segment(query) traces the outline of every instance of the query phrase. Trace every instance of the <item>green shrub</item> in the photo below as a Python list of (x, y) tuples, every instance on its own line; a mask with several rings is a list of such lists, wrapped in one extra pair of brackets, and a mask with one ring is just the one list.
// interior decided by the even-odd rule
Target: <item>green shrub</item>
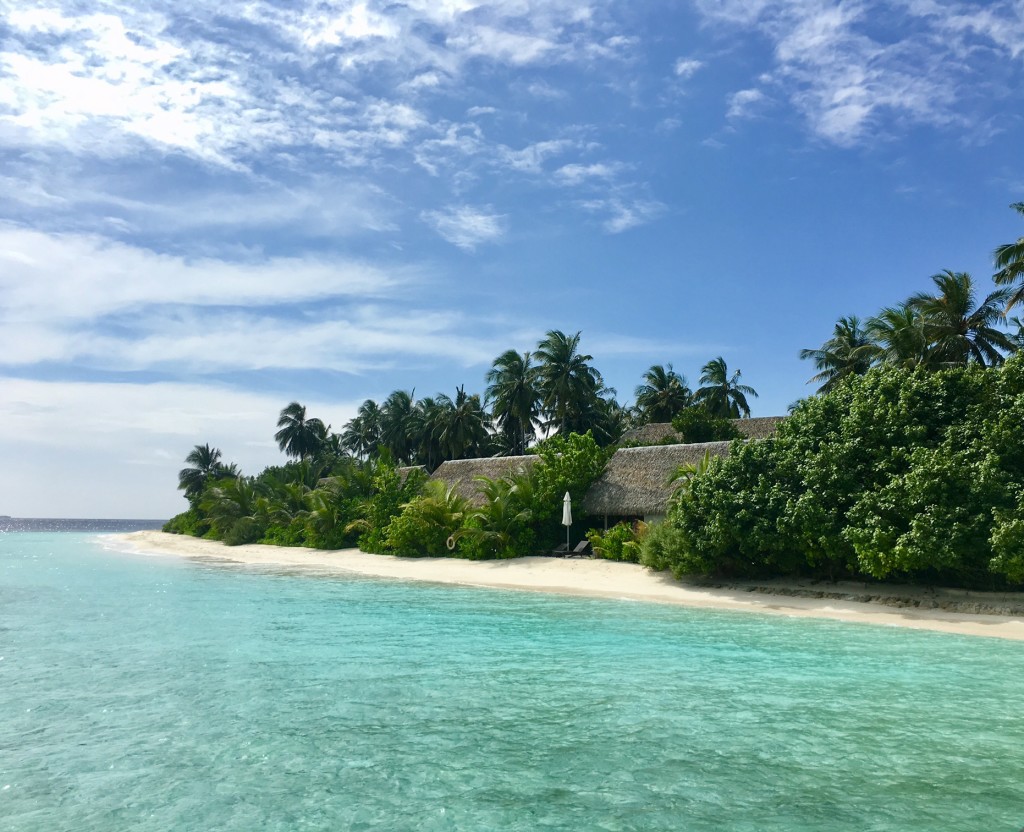
[(586, 537), (590, 541), (594, 554), (598, 557), (610, 560), (636, 563), (640, 562), (642, 543), (647, 534), (649, 529), (648, 525), (642, 522), (633, 525), (622, 522), (617, 524), (603, 533), (597, 529), (587, 532)]
[(672, 425), (675, 431), (680, 434), (684, 443), (702, 443), (716, 441), (727, 441), (743, 437), (729, 418), (714, 415), (701, 405), (684, 408), (672, 421)]
[(443, 482), (433, 481), (426, 484), (423, 495), (414, 498), (403, 506), (400, 514), (393, 518), (385, 530), (384, 541), (386, 548), (397, 555), (411, 557), (440, 557), (455, 554), (448, 549), (447, 540), (462, 527), (469, 503), (452, 489), (446, 488)]
[(209, 531), (209, 523), (196, 507), (191, 508), (173, 517), (165, 523), (162, 529), (165, 533), (180, 534), (201, 537)]

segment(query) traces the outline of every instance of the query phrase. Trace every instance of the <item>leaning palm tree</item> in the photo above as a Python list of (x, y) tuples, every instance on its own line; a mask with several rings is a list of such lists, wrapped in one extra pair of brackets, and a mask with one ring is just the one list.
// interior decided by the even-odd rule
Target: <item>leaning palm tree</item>
[[(1013, 242), (998, 247), (994, 253), (995, 263), (997, 271), (994, 277), (995, 282), (1000, 285), (1014, 286), (1007, 302), (1007, 310), (1024, 301), (1024, 235)], [(1024, 217), (1024, 202), (1009, 206)]]
[(539, 418), (541, 395), (538, 386), (538, 369), (532, 363), (531, 354), (509, 349), (496, 358), (486, 376), (488, 386), (485, 393), (485, 401), (491, 405), (493, 417), (500, 431), (506, 438), (510, 454), (519, 455), (525, 454), (528, 442), (535, 434), (535, 426)]
[(751, 411), (746, 396), (758, 397), (757, 393), (752, 387), (738, 383), (742, 372), (737, 369), (730, 377), (725, 360), (720, 356), (703, 366), (700, 381), (703, 386), (694, 394), (694, 400), (702, 404), (714, 415), (729, 418), (749, 417)]
[(909, 304), (920, 312), (923, 323), (923, 331), (934, 366), (964, 366), (970, 363), (995, 366), (1002, 364), (1005, 359), (1003, 353), (1014, 352), (1015, 345), (1011, 337), (997, 326), (1005, 322), (1004, 309), (1011, 296), (1011, 289), (1005, 288), (990, 292), (978, 306), (972, 277), (968, 274), (946, 270), (932, 277), (938, 291), (934, 295), (919, 293), (910, 299)]
[(653, 365), (644, 374), (644, 383), (636, 387), (634, 393), (637, 408), (643, 422), (669, 422), (681, 410), (691, 403), (693, 394), (687, 385), (685, 377), (675, 371), (670, 363), (666, 365)]
[(813, 361), (818, 373), (810, 379), (807, 383), (822, 383), (817, 392), (826, 394), (847, 377), (855, 375), (863, 375), (871, 367), (871, 342), (858, 316), (840, 317), (834, 328), (833, 335), (818, 349), (804, 349), (800, 351), (800, 359)]
[(539, 362), (538, 375), (538, 386), (542, 400), (542, 411), (546, 417), (545, 426), (563, 434), (574, 432), (583, 433), (591, 426), (592, 415), (597, 413), (595, 403), (605, 390), (601, 374), (589, 364), (593, 356), (579, 353), (580, 331), (571, 336), (557, 330), (548, 332), (532, 356)]
[(192, 451), (186, 456), (185, 462), (190, 466), (179, 471), (179, 480), (178, 489), (185, 491), (184, 496), (191, 502), (202, 495), (208, 483), (222, 478), (239, 476), (235, 464), (226, 465), (221, 462), (222, 452), (206, 444), (201, 446), (197, 444)]
[(307, 417), (306, 407), (296, 402), (292, 402), (280, 412), (277, 424), (279, 430), (273, 435), (281, 450), (288, 456), (298, 459), (306, 459), (315, 455), (326, 440), (328, 429), (320, 419)]

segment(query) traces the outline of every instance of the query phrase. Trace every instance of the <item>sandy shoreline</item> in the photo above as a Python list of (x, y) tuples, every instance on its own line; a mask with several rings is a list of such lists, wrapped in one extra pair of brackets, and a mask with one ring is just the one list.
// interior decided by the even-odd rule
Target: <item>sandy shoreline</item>
[[(637, 565), (600, 560), (533, 557), (506, 561), (473, 562), (454, 559), (414, 559), (365, 554), (356, 550), (327, 551), (259, 545), (226, 547), (222, 543), (152, 531), (107, 536), (112, 547), (131, 552), (168, 555), (257, 566), (278, 567), (320, 573), (339, 572), (372, 577), (677, 604), (691, 607), (753, 612), (903, 627), (974, 636), (983, 636), (1024, 641), (1024, 617), (968, 613), (835, 599), (751, 591), (745, 588), (701, 588), (680, 583), (667, 574), (655, 574)], [(921, 590), (922, 599), (931, 594)]]

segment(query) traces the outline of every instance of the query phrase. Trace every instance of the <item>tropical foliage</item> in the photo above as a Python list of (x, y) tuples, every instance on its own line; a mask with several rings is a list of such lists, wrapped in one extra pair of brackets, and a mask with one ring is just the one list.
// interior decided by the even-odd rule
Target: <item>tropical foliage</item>
[(645, 562), (670, 567), (678, 574), (692, 573), (755, 576), (782, 574), (876, 579), (889, 578), (990, 587), (1024, 582), (1024, 552), (1019, 545), (1024, 524), (1024, 452), (1013, 436), (1024, 414), (1024, 358), (1012, 358), (1001, 371), (973, 366), (933, 371), (887, 367), (874, 369), (798, 406), (772, 441), (737, 444), (728, 458), (712, 460), (704, 473), (691, 479), (686, 499), (678, 500), (669, 517), (677, 539), (671, 547), (658, 540)]

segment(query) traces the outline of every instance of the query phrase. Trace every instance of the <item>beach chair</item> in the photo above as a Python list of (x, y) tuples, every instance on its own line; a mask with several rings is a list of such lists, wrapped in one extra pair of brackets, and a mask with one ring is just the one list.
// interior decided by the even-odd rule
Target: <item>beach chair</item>
[(580, 541), (577, 545), (571, 552), (567, 552), (565, 556), (568, 557), (590, 557), (588, 550), (590, 547), (590, 542), (585, 539)]
[(564, 543), (560, 544), (548, 554), (551, 556), (558, 557), (564, 557), (568, 552), (568, 545)]

